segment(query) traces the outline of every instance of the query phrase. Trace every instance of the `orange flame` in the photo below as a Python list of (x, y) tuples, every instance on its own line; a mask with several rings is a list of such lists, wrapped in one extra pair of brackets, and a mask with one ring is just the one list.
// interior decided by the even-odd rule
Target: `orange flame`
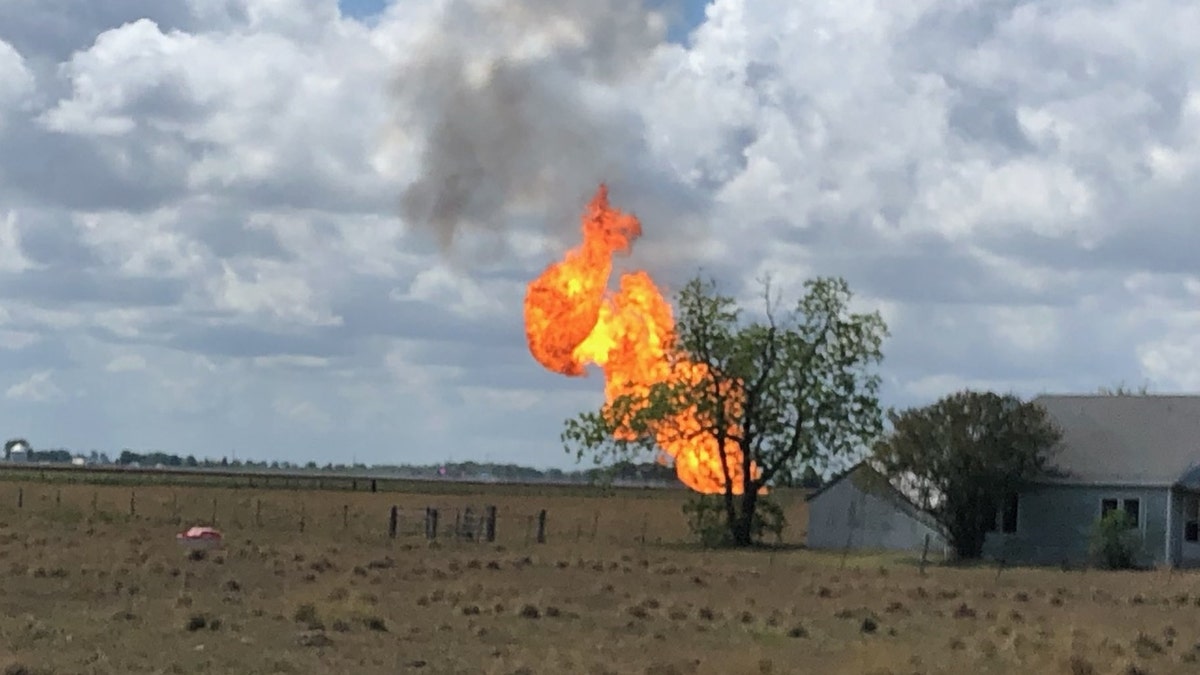
[[(654, 384), (667, 382), (695, 385), (705, 382), (706, 366), (691, 362), (674, 351), (674, 322), (671, 308), (646, 272), (622, 273), (616, 293), (608, 289), (614, 253), (628, 254), (642, 231), (638, 219), (609, 205), (606, 186), (601, 185), (582, 218), (583, 243), (550, 266), (528, 286), (524, 308), (527, 340), (532, 356), (548, 370), (570, 376), (584, 376), (588, 364), (600, 366), (604, 372), (606, 400), (610, 403), (624, 394), (646, 394)], [(673, 459), (680, 480), (695, 491), (710, 494), (725, 492), (725, 474), (717, 441), (711, 434), (702, 433), (701, 414), (694, 406), (657, 425), (652, 433), (662, 454)], [(724, 455), (733, 493), (743, 492), (742, 451), (734, 440), (726, 440)], [(739, 389), (728, 392), (730, 433), (736, 435), (742, 395)], [(633, 441), (634, 431), (623, 426), (616, 431), (617, 438)], [(751, 471), (758, 476), (758, 468), (751, 463)]]

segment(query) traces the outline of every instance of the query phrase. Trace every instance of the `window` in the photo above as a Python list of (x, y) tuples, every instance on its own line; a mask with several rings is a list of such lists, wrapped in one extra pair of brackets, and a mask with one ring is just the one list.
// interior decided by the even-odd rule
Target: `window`
[(1007, 495), (1004, 503), (1004, 507), (1002, 515), (1002, 531), (1005, 533), (1015, 533), (1017, 529), (1017, 524), (1019, 505), (1018, 494), (1014, 492)]
[(1138, 526), (1140, 522), (1139, 518), (1140, 504), (1140, 499), (1125, 499), (1123, 504), (1124, 510), (1130, 517), (1134, 527)]
[(1136, 498), (1130, 498), (1122, 500), (1107, 498), (1101, 501), (1101, 517), (1105, 516), (1110, 512), (1122, 508), (1132, 521), (1131, 528), (1137, 528), (1140, 524), (1140, 499)]
[(1200, 499), (1195, 496), (1189, 496), (1185, 498), (1184, 507), (1184, 515), (1185, 541), (1190, 542), (1200, 542)]
[(986, 525), (984, 529), (985, 533), (991, 533), (997, 530), (998, 513), (994, 503), (989, 502), (985, 509), (986, 516)]

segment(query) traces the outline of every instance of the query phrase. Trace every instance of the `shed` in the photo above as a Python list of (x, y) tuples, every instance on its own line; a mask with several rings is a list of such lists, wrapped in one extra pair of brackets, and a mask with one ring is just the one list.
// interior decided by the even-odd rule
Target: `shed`
[(846, 549), (885, 550), (922, 552), (928, 536), (928, 551), (942, 557), (948, 552), (947, 538), (934, 518), (916, 506), (881, 474), (865, 462), (861, 462), (807, 497), (809, 516), (807, 546), (813, 549)]

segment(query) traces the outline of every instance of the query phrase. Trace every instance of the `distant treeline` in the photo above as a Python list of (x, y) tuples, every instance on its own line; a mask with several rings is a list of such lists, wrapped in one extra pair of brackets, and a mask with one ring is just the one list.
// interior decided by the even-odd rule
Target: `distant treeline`
[[(500, 482), (577, 482), (590, 484), (615, 482), (651, 483), (680, 485), (674, 468), (653, 462), (619, 462), (610, 466), (571, 471), (553, 468), (544, 470), (519, 465), (469, 461), (422, 465), (369, 465), (361, 463), (350, 464), (329, 462), (321, 465), (314, 461), (301, 464), (284, 461), (262, 461), (186, 456), (162, 452), (136, 452), (125, 448), (115, 459), (103, 452), (75, 453), (67, 449), (31, 450), (28, 459), (35, 462), (70, 463), (74, 457), (83, 457), (88, 464), (151, 467), (211, 468), (290, 471), (295, 470), (342, 472), (380, 472), (400, 477), (493, 480)], [(807, 487), (817, 487), (821, 481), (815, 472), (809, 472), (798, 484)]]

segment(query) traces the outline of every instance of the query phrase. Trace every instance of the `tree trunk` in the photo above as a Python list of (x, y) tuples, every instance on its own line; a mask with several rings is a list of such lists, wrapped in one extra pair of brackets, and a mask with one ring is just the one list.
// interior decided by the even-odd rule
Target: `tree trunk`
[(741, 495), (741, 508), (729, 522), (731, 539), (732, 544), (737, 547), (747, 547), (753, 545), (753, 527), (757, 504), (758, 493), (756, 489), (748, 489)]

